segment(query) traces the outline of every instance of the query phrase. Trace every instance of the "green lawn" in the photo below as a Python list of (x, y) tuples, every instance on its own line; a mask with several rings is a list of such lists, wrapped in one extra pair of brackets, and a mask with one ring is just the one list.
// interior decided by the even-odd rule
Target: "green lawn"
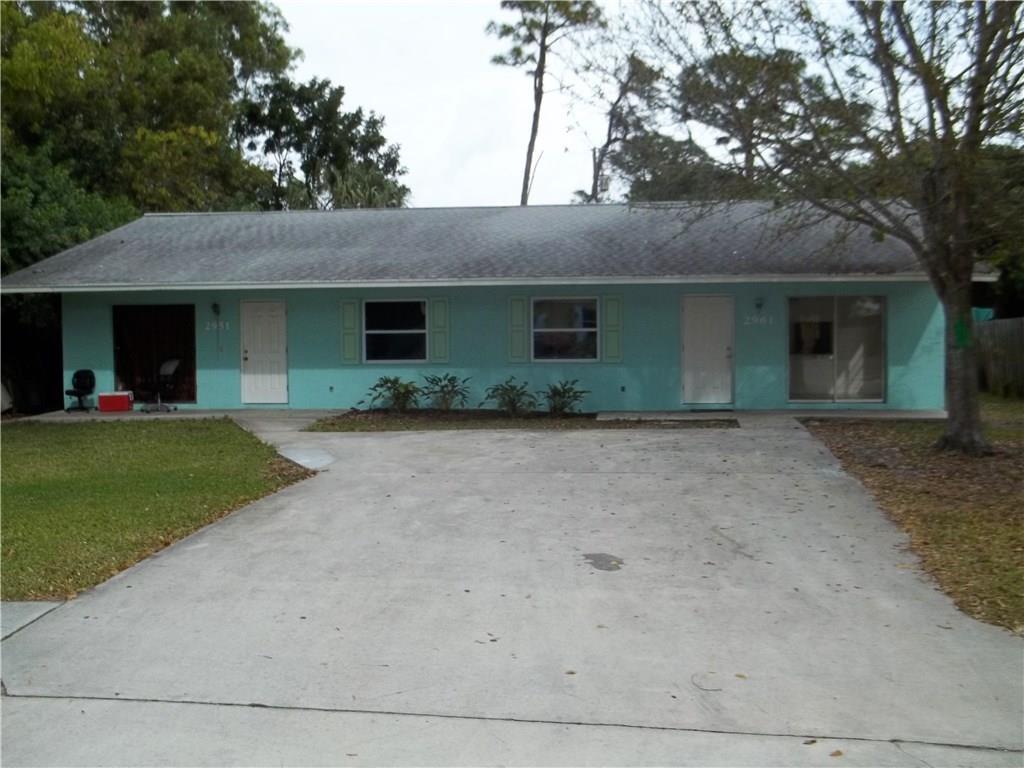
[(153, 552), (241, 506), (310, 474), (306, 470), (280, 458), (272, 449), (226, 419), (158, 422), (4, 423), (0, 456), (2, 599), (16, 600), (66, 597), (101, 582)]

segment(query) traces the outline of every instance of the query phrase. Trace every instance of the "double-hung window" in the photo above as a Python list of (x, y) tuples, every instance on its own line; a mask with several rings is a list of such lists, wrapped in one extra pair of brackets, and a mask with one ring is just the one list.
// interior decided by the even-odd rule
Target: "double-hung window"
[(427, 360), (427, 313), (426, 302), (421, 300), (389, 300), (385, 301), (365, 301), (364, 306), (364, 341), (365, 359), (369, 362), (402, 361), (422, 362)]
[(598, 310), (596, 298), (537, 298), (532, 301), (532, 360), (590, 361), (598, 359)]

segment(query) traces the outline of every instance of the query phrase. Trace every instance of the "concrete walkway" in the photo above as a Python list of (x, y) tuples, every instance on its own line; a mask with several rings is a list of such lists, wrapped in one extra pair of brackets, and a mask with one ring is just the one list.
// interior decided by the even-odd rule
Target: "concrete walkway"
[(60, 602), (33, 601), (5, 601), (0, 604), (0, 638), (4, 639), (43, 616), (48, 612), (61, 604)]
[(5, 765), (120, 764), (354, 764), (1021, 765), (1024, 653), (1021, 638), (965, 617), (920, 571), (902, 536), (820, 444), (793, 421), (735, 429), (449, 432), (353, 434), (301, 433), (295, 416), (264, 414), (239, 421), (286, 452), (313, 454), (321, 473), (208, 527), (18, 631), (3, 642), (3, 745)]

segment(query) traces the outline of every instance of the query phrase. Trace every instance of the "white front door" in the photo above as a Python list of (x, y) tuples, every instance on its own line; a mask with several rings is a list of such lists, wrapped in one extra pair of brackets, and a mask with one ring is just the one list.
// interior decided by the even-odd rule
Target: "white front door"
[(286, 310), (284, 302), (243, 302), (241, 306), (242, 370), (242, 403), (288, 403)]
[(733, 298), (726, 296), (705, 296), (695, 295), (684, 297), (682, 305), (682, 370), (683, 402), (695, 404), (730, 404), (733, 400), (733, 371), (732, 350), (734, 330)]

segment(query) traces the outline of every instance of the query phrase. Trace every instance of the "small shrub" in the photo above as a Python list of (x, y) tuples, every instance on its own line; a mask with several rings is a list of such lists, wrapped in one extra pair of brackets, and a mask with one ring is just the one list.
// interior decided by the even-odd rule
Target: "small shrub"
[(439, 410), (447, 412), (456, 407), (464, 407), (467, 401), (469, 392), (468, 382), (470, 378), (460, 379), (451, 374), (424, 377), (426, 384), (421, 390), (421, 394), (430, 399), (434, 406)]
[(404, 381), (398, 376), (385, 376), (378, 379), (376, 383), (371, 387), (367, 395), (371, 408), (378, 405), (402, 413), (417, 405), (423, 390), (413, 381)]
[(482, 405), (489, 401), (494, 402), (498, 408), (511, 416), (516, 416), (535, 409), (537, 404), (537, 398), (529, 391), (527, 382), (516, 382), (515, 377), (511, 376), (503, 382), (489, 387), (486, 391)]
[(553, 415), (563, 415), (576, 412), (579, 404), (590, 391), (577, 388), (578, 380), (563, 380), (555, 384), (549, 385), (548, 389), (539, 393), (547, 403), (549, 412)]

